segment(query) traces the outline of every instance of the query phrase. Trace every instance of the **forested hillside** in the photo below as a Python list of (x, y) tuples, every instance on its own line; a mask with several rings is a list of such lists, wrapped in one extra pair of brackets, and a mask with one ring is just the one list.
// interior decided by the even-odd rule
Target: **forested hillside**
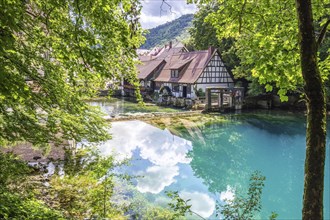
[(177, 39), (181, 40), (182, 36), (188, 35), (188, 31), (187, 29), (191, 26), (191, 22), (193, 18), (193, 14), (186, 14), (177, 19), (162, 25), (156, 27), (151, 29), (149, 29), (149, 33), (146, 36), (146, 42), (140, 47), (143, 49), (150, 49), (158, 45), (160, 45), (164, 44), (169, 41), (176, 39)]

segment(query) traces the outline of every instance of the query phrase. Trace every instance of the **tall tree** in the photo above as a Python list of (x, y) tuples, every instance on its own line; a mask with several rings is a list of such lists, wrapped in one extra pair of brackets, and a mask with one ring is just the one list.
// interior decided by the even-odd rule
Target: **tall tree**
[(103, 87), (106, 81), (117, 82), (124, 78), (134, 83), (136, 78), (134, 61), (135, 53), (135, 48), (139, 47), (141, 40), (141, 29), (137, 19), (140, 11), (140, 4), (138, 0), (71, 0), (51, 0), (47, 1), (37, 0), (26, 1), (16, 0), (2, 0), (0, 4), (0, 146), (11, 144), (16, 141), (27, 141), (37, 144), (52, 142), (60, 142), (64, 139), (74, 139), (78, 141), (85, 139), (92, 141), (102, 140), (109, 137), (106, 126), (101, 117), (100, 112), (85, 103), (82, 98), (94, 95), (98, 89)]
[[(296, 0), (296, 8), (298, 17), (299, 31), (300, 58), (301, 62), (301, 69), (305, 84), (304, 90), (306, 95), (307, 103), (307, 121), (306, 144), (305, 176), (304, 187), (303, 212), (303, 219), (323, 219), (323, 200), (324, 178), (324, 172), (326, 144), (326, 117), (325, 92), (318, 66), (317, 47), (314, 30), (312, 8), (311, 0)], [(321, 39), (324, 36), (320, 35)]]
[[(328, 78), (329, 70), (329, 56), (319, 63), (317, 50), (325, 35), (330, 22), (328, 17), (330, 0), (313, 0), (313, 9), (311, 1), (296, 0), (296, 4), (291, 0), (275, 1), (217, 0), (219, 8), (217, 12), (209, 14), (207, 18), (213, 23), (219, 39), (226, 37), (235, 37), (238, 55), (243, 65), (252, 65), (252, 76), (258, 78), (259, 82), (265, 85), (266, 90), (271, 91), (274, 85), (279, 88), (278, 93), (283, 101), (287, 100), (286, 92), (303, 86), (308, 113), (307, 117), (305, 179), (303, 210), (303, 219), (323, 219), (324, 166), (326, 145), (326, 111), (324, 93), (324, 79)], [(315, 39), (314, 24), (322, 27), (320, 31), (318, 40)], [(202, 4), (209, 1), (198, 1)]]

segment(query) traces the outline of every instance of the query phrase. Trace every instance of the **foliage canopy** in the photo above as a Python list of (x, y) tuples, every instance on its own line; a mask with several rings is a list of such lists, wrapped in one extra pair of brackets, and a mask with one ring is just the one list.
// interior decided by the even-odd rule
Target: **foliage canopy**
[(0, 2), (0, 146), (17, 141), (28, 141), (35, 144), (47, 143), (51, 141), (60, 143), (62, 139), (74, 139), (79, 141), (85, 138), (91, 141), (98, 141), (108, 138), (105, 125), (98, 110), (84, 103), (82, 99), (95, 94), (99, 88), (104, 87), (106, 81), (115, 83), (125, 78), (133, 84), (135, 83), (136, 73), (134, 64), (135, 50), (140, 44), (142, 38), (140, 26), (137, 19), (140, 9), (139, 0), (115, 0), (107, 1), (95, 0), (79, 1), (55, 0), (45, 1), (35, 0), (31, 1), (5, 0)]
[[(190, 0), (189, 2), (199, 2), (202, 6), (207, 3), (211, 5), (216, 3), (218, 9), (214, 12), (209, 13), (205, 20), (206, 22), (210, 22), (216, 31), (218, 39), (228, 38), (230, 37), (235, 39), (235, 50), (241, 62), (241, 67), (236, 69), (236, 75), (241, 75), (240, 71), (248, 69), (252, 72), (252, 76), (258, 79), (259, 83), (265, 85), (267, 91), (272, 91), (275, 86), (279, 88), (278, 93), (283, 101), (287, 100), (286, 94), (288, 90), (295, 91), (303, 86), (304, 82), (301, 74), (298, 41), (298, 22), (296, 14), (295, 2), (290, 0), (285, 0), (280, 3), (272, 1), (229, 1), (225, 0), (209, 1), (210, 0), (194, 1)], [(330, 10), (328, 6), (330, 2), (328, 0), (324, 1), (316, 0), (313, 4), (314, 19), (318, 27), (322, 27), (327, 20)], [(328, 79), (329, 71), (329, 54), (322, 53), (323, 59), (319, 64), (324, 80)]]

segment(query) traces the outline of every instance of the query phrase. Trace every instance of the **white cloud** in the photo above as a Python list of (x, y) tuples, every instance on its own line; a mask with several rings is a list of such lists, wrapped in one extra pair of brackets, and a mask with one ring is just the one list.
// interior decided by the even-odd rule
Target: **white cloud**
[(215, 201), (210, 196), (205, 193), (197, 192), (191, 192), (183, 191), (179, 193), (179, 194), (182, 199), (186, 200), (190, 199), (191, 200), (187, 203), (191, 205), (191, 210), (202, 216), (203, 218), (207, 218), (211, 216), (213, 213), (215, 209)]
[(156, 194), (160, 193), (165, 187), (170, 185), (175, 181), (174, 177), (178, 175), (179, 175), (179, 169), (177, 166), (169, 167), (155, 166), (151, 166), (153, 167), (148, 167), (146, 171), (144, 172), (139, 173), (139, 175), (143, 175), (143, 178), (139, 178), (138, 181), (137, 188), (140, 192), (144, 193), (148, 192)]
[(226, 191), (221, 192), (220, 195), (220, 199), (222, 202), (231, 203), (231, 201), (233, 201), (235, 197), (235, 191), (231, 186), (227, 185), (227, 187)]
[(135, 149), (139, 149), (141, 157), (146, 160), (149, 160), (152, 164), (160, 166), (173, 166), (179, 163), (188, 163), (192, 160), (186, 157), (187, 152), (192, 149), (192, 144), (191, 142), (171, 134), (168, 130), (162, 130), (141, 121), (129, 121), (125, 122), (113, 122), (110, 131), (114, 139), (108, 141), (99, 147), (101, 152), (107, 155), (112, 154), (115, 152), (119, 155), (116, 158), (121, 160), (127, 158), (131, 158)]
[(192, 149), (191, 142), (178, 137), (173, 135), (166, 129), (160, 133), (162, 134), (160, 136), (158, 131), (155, 135), (151, 136), (145, 138), (140, 147), (141, 148), (141, 152), (140, 156), (144, 159), (148, 160), (154, 164), (162, 166), (173, 166), (179, 163), (188, 163), (192, 160), (186, 157), (188, 150)]
[(128, 121), (126, 122), (113, 122), (109, 132), (111, 133), (113, 138), (102, 145), (98, 147), (103, 154), (108, 155), (116, 153), (116, 159), (120, 161), (127, 158), (132, 158), (133, 152), (138, 149), (142, 159), (149, 161), (152, 165), (144, 171), (140, 171), (135, 175), (141, 175), (143, 178), (138, 179), (137, 189), (141, 192), (159, 193), (167, 186), (171, 185), (175, 181), (174, 177), (179, 175), (179, 169), (176, 165), (180, 163), (188, 163), (192, 160), (186, 157), (187, 152), (192, 149), (192, 143), (184, 139), (171, 134), (167, 129), (163, 130), (140, 121)]
[(167, 0), (168, 5), (164, 3), (162, 6), (162, 0), (142, 0), (142, 8), (140, 21), (143, 28), (148, 29), (152, 28), (165, 23), (173, 20), (185, 14), (195, 13), (198, 10), (194, 4), (188, 4), (183, 0)]

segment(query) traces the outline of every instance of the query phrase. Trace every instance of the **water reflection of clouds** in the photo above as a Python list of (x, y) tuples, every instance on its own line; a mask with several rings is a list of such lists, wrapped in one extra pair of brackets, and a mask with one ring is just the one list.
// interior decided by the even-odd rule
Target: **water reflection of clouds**
[(220, 201), (228, 203), (231, 203), (234, 199), (235, 195), (235, 191), (234, 190), (231, 186), (227, 185), (227, 187), (226, 191), (222, 191), (220, 194)]
[(187, 203), (190, 205), (191, 205), (191, 210), (196, 213), (200, 215), (204, 218), (208, 218), (209, 217), (214, 213), (215, 209), (215, 200), (211, 198), (208, 194), (199, 192), (193, 192), (181, 191), (179, 194), (182, 199), (186, 200), (190, 199), (191, 200)]
[(113, 137), (113, 139), (100, 146), (100, 151), (105, 154), (111, 154), (114, 152), (118, 154), (117, 159), (122, 160), (126, 158), (132, 158), (134, 150), (138, 149), (141, 158), (150, 162), (152, 166), (147, 167), (142, 171), (138, 171), (138, 175), (144, 176), (144, 178), (138, 179), (138, 189), (142, 192), (159, 193), (167, 186), (171, 185), (175, 181), (174, 177), (179, 175), (179, 169), (176, 165), (180, 163), (188, 164), (192, 159), (186, 157), (187, 152), (192, 149), (192, 143), (189, 141), (173, 135), (167, 130), (162, 130), (141, 121), (128, 121), (126, 122), (118, 122), (112, 123), (112, 127), (110, 131)]
[(178, 175), (179, 175), (179, 168), (176, 166), (171, 167), (155, 166), (151, 166), (153, 167), (149, 167), (144, 171), (138, 174), (144, 175), (144, 178), (139, 178), (138, 180), (137, 189), (141, 192), (145, 193), (148, 192), (156, 194), (160, 193), (165, 187), (170, 185), (175, 181), (174, 177)]

